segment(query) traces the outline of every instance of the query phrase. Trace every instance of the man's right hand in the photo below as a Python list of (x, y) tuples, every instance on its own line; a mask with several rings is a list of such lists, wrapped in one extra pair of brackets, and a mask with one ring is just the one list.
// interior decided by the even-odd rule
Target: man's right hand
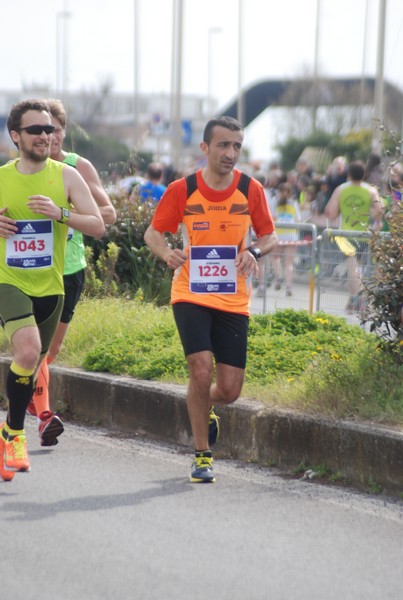
[(186, 261), (188, 257), (186, 252), (180, 249), (176, 248), (177, 249), (168, 249), (167, 255), (164, 258), (165, 261), (168, 267), (174, 270), (182, 266)]
[(0, 210), (0, 237), (7, 239), (12, 236), (18, 231), (18, 227), (16, 226), (16, 222), (15, 220), (5, 216), (5, 214), (9, 207), (5, 207)]

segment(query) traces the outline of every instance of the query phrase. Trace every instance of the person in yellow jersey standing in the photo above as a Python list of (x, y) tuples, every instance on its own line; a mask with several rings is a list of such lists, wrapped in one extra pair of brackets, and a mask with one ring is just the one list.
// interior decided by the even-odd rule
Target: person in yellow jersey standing
[[(195, 173), (170, 184), (158, 204), (151, 223), (145, 234), (145, 240), (151, 251), (175, 271), (171, 294), (174, 315), (189, 369), (187, 404), (196, 453), (191, 466), (190, 481), (197, 483), (215, 482), (211, 446), (216, 442), (219, 432), (218, 416), (214, 413), (214, 405), (233, 403), (239, 396), (243, 385), (246, 362), (248, 326), (252, 275), (257, 274), (259, 258), (272, 250), (278, 241), (261, 183), (235, 169), (243, 142), (243, 131), (240, 123), (231, 117), (224, 116), (210, 120), (205, 127), (201, 149), (206, 158), (206, 166)], [(169, 248), (163, 235), (168, 232), (176, 233), (179, 226), (182, 230), (183, 248)], [(251, 246), (252, 226), (258, 240)]]
[[(52, 446), (58, 443), (58, 437), (64, 430), (63, 424), (59, 416), (53, 413), (50, 406), (49, 391), (49, 372), (48, 365), (55, 361), (60, 351), (74, 313), (76, 305), (81, 295), (84, 285), (86, 264), (84, 243), (82, 232), (70, 228), (67, 242), (64, 269), (64, 285), (65, 293), (62, 313), (47, 355), (41, 363), (32, 400), (28, 406), (28, 413), (38, 416), (38, 427), (41, 446)], [(77, 169), (88, 185), (92, 195), (98, 206), (105, 224), (113, 224), (116, 219), (116, 212), (106, 192), (103, 187), (97, 171), (91, 162), (75, 153), (63, 151), (63, 142), (66, 136), (67, 116), (65, 109), (61, 101), (57, 99), (47, 99), (46, 102), (49, 107), (54, 128), (50, 150), (50, 157), (54, 160), (65, 163)]]
[[(360, 231), (379, 230), (382, 223), (382, 204), (377, 189), (373, 186), (364, 181), (365, 169), (364, 163), (358, 160), (350, 162), (347, 172), (347, 181), (336, 187), (325, 209), (325, 215), (332, 221), (341, 220), (341, 229), (349, 231)], [(336, 235), (336, 242), (346, 257), (348, 280), (349, 299), (346, 308), (348, 312), (360, 312), (360, 306), (361, 302), (360, 293), (362, 286), (362, 269), (366, 258), (368, 261), (368, 240), (350, 237), (346, 239)]]
[(42, 359), (46, 354), (58, 323), (63, 304), (64, 287), (63, 282), (64, 256), (69, 225), (89, 236), (101, 237), (105, 230), (103, 219), (86, 183), (75, 169), (49, 158), (51, 140), (54, 129), (48, 105), (41, 100), (25, 100), (12, 107), (7, 122), (9, 134), (19, 151), (19, 158), (0, 168), (0, 317), (6, 336), (11, 341), (12, 361), (7, 375), (6, 392), (8, 403), (7, 419), (0, 426), (0, 476), (6, 480), (12, 479), (15, 472), (30, 470), (24, 426), (26, 408), (32, 396), (36, 372)]

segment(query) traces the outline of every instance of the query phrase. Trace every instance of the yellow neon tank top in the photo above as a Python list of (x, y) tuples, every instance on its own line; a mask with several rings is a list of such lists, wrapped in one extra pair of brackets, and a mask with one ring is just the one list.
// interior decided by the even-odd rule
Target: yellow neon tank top
[(16, 220), (20, 230), (8, 240), (0, 237), (0, 282), (15, 286), (30, 296), (39, 297), (64, 293), (63, 276), (65, 249), (68, 229), (66, 225), (32, 212), (27, 205), (30, 195), (43, 195), (51, 198), (55, 204), (68, 209), (69, 205), (65, 192), (62, 173), (64, 168), (62, 163), (47, 158), (45, 166), (40, 172), (28, 175), (19, 173), (17, 169), (18, 159), (0, 168), (0, 208), (7, 207), (6, 216)]

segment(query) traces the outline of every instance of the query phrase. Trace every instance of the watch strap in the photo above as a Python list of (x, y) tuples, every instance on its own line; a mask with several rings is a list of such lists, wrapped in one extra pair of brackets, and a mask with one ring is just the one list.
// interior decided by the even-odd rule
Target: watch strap
[(256, 261), (261, 257), (261, 253), (260, 249), (256, 247), (251, 246), (246, 248), (246, 250), (254, 257)]

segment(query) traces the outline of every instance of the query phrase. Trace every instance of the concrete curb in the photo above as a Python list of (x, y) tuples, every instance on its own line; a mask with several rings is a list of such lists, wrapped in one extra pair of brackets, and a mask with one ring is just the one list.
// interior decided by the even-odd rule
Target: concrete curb
[[(235, 403), (219, 411), (222, 434), (215, 450), (216, 456), (250, 462), (263, 466), (275, 466), (284, 471), (294, 470), (303, 464), (312, 467), (325, 466), (333, 473), (338, 473), (354, 487), (366, 490), (377, 488), (392, 495), (400, 495), (403, 491), (403, 431), (361, 423), (313, 417), (294, 412), (268, 409), (258, 401), (240, 399)], [(145, 435), (156, 440), (192, 447), (191, 431), (186, 408), (186, 386), (143, 381), (131, 378), (51, 366), (51, 397), (57, 400), (53, 410), (67, 410), (78, 419), (121, 433)], [(4, 390), (10, 359), (2, 357), (0, 361), (0, 384)]]

